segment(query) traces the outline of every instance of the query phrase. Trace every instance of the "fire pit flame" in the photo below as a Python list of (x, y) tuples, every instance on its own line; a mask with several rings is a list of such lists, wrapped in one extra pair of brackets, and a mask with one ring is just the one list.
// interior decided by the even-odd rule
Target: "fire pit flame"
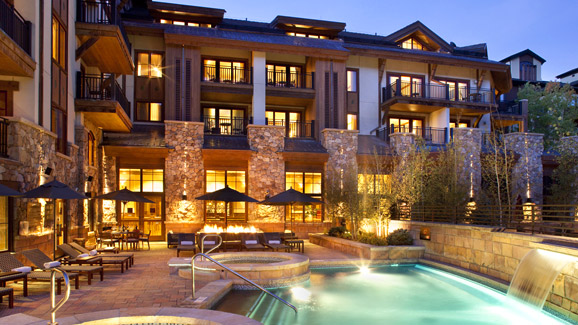
[(205, 225), (203, 229), (201, 231), (204, 233), (255, 233), (259, 232), (259, 230), (253, 226), (247, 227), (235, 225), (236, 226), (230, 225), (226, 228), (226, 229), (222, 227), (215, 225)]

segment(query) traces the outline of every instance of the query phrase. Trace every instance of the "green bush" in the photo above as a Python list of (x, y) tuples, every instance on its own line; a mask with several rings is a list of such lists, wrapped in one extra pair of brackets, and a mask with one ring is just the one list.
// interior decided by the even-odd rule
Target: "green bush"
[(391, 233), (386, 237), (387, 243), (390, 245), (412, 245), (413, 243), (413, 239), (410, 234), (406, 229), (397, 229)]
[(328, 235), (330, 236), (343, 238), (343, 235), (347, 233), (349, 233), (346, 227), (341, 226), (339, 227), (333, 227), (328, 230)]
[(358, 236), (358, 241), (362, 243), (378, 246), (385, 246), (388, 244), (386, 239), (381, 237), (378, 237), (376, 234), (372, 233), (360, 233), (359, 238)]

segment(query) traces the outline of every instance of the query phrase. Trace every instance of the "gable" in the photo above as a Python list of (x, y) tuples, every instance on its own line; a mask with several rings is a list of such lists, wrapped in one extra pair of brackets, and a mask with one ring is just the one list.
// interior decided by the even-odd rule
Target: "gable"
[(425, 50), (437, 52), (446, 52), (450, 53), (453, 52), (453, 47), (431, 30), (419, 21), (417, 21), (385, 37), (389, 41), (394, 42), (400, 45), (405, 41), (409, 39), (413, 39), (423, 45)]

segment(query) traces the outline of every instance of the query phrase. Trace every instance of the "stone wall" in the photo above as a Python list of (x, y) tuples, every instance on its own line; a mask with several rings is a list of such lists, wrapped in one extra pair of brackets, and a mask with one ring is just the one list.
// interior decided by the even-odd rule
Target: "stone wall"
[(415, 145), (415, 141), (416, 135), (412, 133), (402, 133), (398, 132), (389, 135), (390, 141), (391, 146), (397, 155), (402, 156), (407, 155), (410, 151)]
[[(414, 240), (414, 245), (420, 245), (425, 247), (424, 258), (456, 266), (510, 283), (521, 259), (531, 250), (538, 248), (578, 257), (578, 249), (567, 247), (557, 244), (551, 244), (543, 243), (544, 240), (552, 240), (552, 237), (508, 232), (493, 232), (491, 227), (396, 221), (392, 221), (393, 227), (409, 228)], [(571, 262), (557, 278), (549, 295), (546, 302), (547, 306), (578, 321), (578, 262)], [(431, 240), (420, 240), (419, 234), (422, 228), (429, 228), (431, 235)]]
[[(102, 158), (102, 174), (103, 194), (109, 193), (115, 191), (117, 187), (117, 161), (116, 157), (114, 157), (103, 155)], [(110, 200), (103, 200), (102, 213), (102, 226), (112, 226), (117, 224), (116, 201)]]
[(512, 197), (514, 199), (519, 195), (524, 201), (530, 197), (534, 203), (539, 204), (543, 203), (543, 167), (541, 158), (544, 150), (543, 139), (543, 134), (527, 133), (510, 133), (504, 135), (505, 144), (507, 149), (511, 150), (520, 156), (513, 168), (512, 175), (512, 179), (514, 183), (512, 187), (513, 192)]
[[(285, 191), (285, 164), (283, 156), (285, 131), (284, 126), (249, 125), (247, 129), (247, 134), (248, 142), (252, 151), (253, 151), (248, 163), (248, 195), (258, 200), (264, 200), (266, 195), (272, 196)], [(250, 203), (248, 221), (258, 223), (276, 223), (283, 222), (283, 207), (260, 205), (254, 203)]]
[(481, 161), (480, 157), (481, 151), (481, 143), (482, 135), (480, 129), (470, 128), (453, 128), (453, 143), (457, 152), (457, 157), (460, 158), (459, 165), (459, 169), (461, 170), (460, 177), (464, 178), (465, 184), (470, 184), (470, 197), (474, 197), (480, 191), (481, 185)]

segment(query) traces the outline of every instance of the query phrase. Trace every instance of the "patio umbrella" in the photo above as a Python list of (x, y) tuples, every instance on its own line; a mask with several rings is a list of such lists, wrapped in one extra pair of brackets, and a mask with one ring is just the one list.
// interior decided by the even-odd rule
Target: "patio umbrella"
[(135, 202), (154, 203), (154, 201), (148, 199), (137, 193), (124, 188), (125, 189), (115, 191), (95, 197), (95, 198), (99, 199), (112, 200), (121, 201), (122, 203), (121, 218), (125, 217), (124, 216), (124, 212), (125, 208), (127, 202)]
[(53, 209), (54, 243), (53, 254), (53, 258), (56, 259), (56, 248), (58, 244), (57, 241), (58, 239), (56, 227), (56, 210), (55, 199), (88, 199), (85, 195), (79, 193), (73, 190), (65, 184), (62, 183), (56, 180), (53, 180), (27, 192), (23, 194), (22, 198), (36, 198), (53, 199)]
[(195, 198), (196, 200), (211, 201), (220, 201), (225, 202), (226, 208), (225, 225), (226, 229), (228, 220), (227, 210), (228, 212), (227, 205), (231, 202), (259, 202), (259, 201), (250, 197), (231, 188), (228, 185), (224, 188)]
[(0, 196), (19, 196), (23, 194), (19, 192), (8, 187), (4, 185), (0, 184)]
[[(290, 189), (280, 193), (267, 199), (263, 201), (259, 202), (259, 204), (270, 205), (290, 205), (292, 211), (293, 205), (297, 203), (306, 204), (321, 203), (325, 203), (320, 200), (290, 188)], [(293, 219), (291, 216), (291, 232), (292, 230)]]

